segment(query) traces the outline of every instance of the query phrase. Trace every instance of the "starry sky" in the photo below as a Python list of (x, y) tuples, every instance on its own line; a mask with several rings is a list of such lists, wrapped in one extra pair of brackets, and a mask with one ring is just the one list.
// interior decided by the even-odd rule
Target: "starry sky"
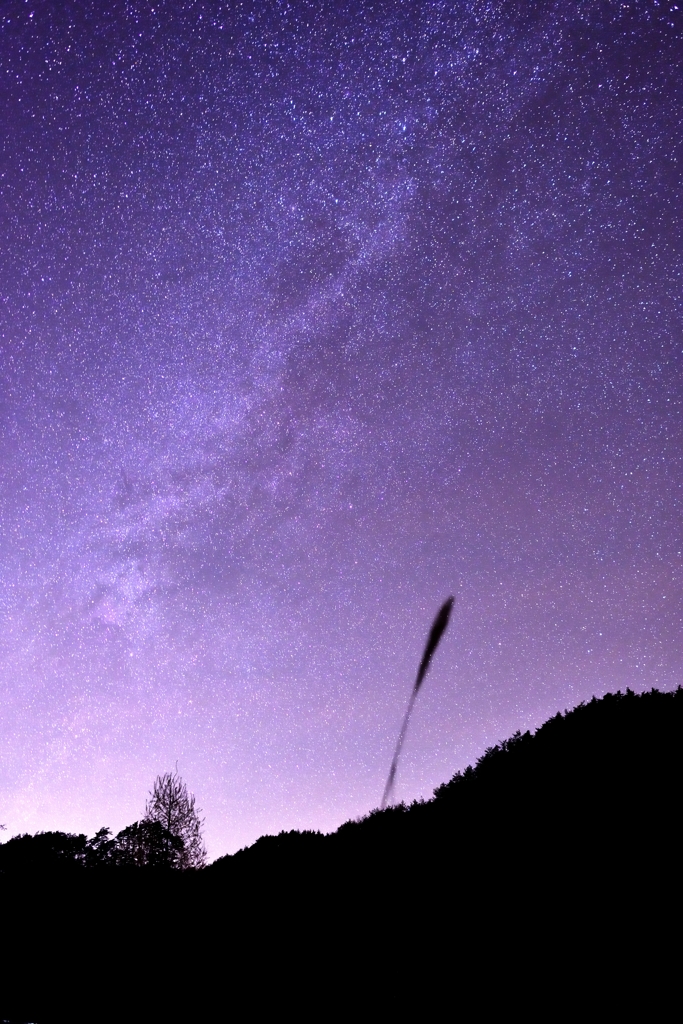
[(284, 828), (329, 829), (378, 805), (429, 624), (443, 599), (455, 593), (457, 606), (415, 708), (396, 784), (396, 799), (424, 797), (498, 740), (610, 689), (673, 688), (682, 682), (682, 263), (683, 17), (668, 0), (354, 2), (6, 0), (0, 4), (0, 574), (0, 818), (8, 831), (120, 829), (141, 816), (154, 776), (176, 766), (203, 809), (211, 858)]

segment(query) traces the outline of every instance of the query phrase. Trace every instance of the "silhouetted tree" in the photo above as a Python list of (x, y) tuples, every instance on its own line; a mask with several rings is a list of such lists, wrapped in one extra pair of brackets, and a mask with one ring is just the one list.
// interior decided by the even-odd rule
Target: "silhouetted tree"
[(160, 824), (169, 836), (179, 841), (181, 845), (169, 846), (169, 854), (173, 859), (173, 866), (182, 869), (203, 867), (206, 861), (206, 853), (202, 836), (203, 819), (199, 817), (200, 811), (195, 805), (195, 796), (188, 793), (187, 787), (176, 771), (172, 773), (166, 773), (157, 777), (147, 805), (143, 822)]
[(112, 851), (109, 855), (111, 863), (118, 867), (139, 867), (172, 868), (178, 867), (183, 855), (183, 844), (180, 838), (172, 834), (158, 821), (144, 819), (123, 829), (116, 837)]
[(112, 838), (111, 831), (109, 828), (103, 827), (91, 838), (87, 840), (85, 855), (85, 863), (87, 867), (98, 867), (109, 866), (115, 864), (116, 839)]
[(50, 871), (83, 866), (86, 862), (87, 844), (86, 836), (82, 834), (77, 835), (57, 831), (53, 832), (39, 832), (34, 835), (22, 834), (13, 837), (0, 847), (0, 872), (10, 870), (39, 871)]

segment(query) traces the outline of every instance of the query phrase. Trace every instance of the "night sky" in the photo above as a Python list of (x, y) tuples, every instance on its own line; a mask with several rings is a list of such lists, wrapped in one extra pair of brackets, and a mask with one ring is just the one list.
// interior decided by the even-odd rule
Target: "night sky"
[(449, 593), (458, 595), (451, 622), (417, 702), (396, 783), (396, 800), (425, 796), (497, 741), (607, 690), (673, 688), (683, 681), (682, 322), (683, 17), (676, 4), (655, 0), (568, 2), (130, 2), (14, 1), (0, 3), (0, 432), (0, 818), (8, 831), (119, 829), (140, 817), (155, 776), (176, 766), (203, 809), (211, 858), (283, 828), (331, 828), (378, 805), (431, 618)]

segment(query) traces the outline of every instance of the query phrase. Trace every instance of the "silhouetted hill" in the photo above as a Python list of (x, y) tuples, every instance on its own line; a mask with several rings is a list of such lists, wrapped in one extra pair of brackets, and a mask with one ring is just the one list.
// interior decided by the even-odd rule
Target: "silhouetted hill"
[(425, 1014), (430, 999), (457, 998), (460, 1008), (521, 988), (527, 1001), (548, 988), (563, 1007), (590, 984), (613, 1012), (620, 991), (643, 995), (656, 964), (659, 980), (648, 996), (650, 1015), (674, 965), (680, 912), (679, 821), (683, 784), (683, 689), (671, 693), (612, 694), (550, 719), (534, 734), (518, 734), (488, 750), (476, 764), (437, 789), (433, 800), (376, 811), (328, 836), (298, 831), (263, 837), (252, 846), (196, 872), (95, 867), (86, 839), (55, 833), (12, 840), (0, 848), (0, 882), (7, 977), (2, 1006), (6, 1013), (45, 1024), (57, 1020), (227, 1020), (237, 1005), (267, 1013), (323, 1004), (375, 1012), (400, 1012), (413, 1000)]
[(531, 847), (564, 856), (595, 855), (598, 843), (605, 856), (610, 849), (643, 853), (655, 842), (673, 842), (679, 823), (674, 809), (683, 795), (683, 688), (672, 692), (609, 694), (549, 719), (535, 734), (520, 733), (488, 749), (476, 763), (437, 789), (433, 800), (378, 810), (359, 820), (345, 823), (333, 836), (294, 832), (261, 838), (251, 847), (217, 861), (207, 869), (211, 874), (246, 870), (248, 865), (262, 871), (266, 865), (293, 864), (300, 858), (311, 860), (378, 861), (393, 871), (397, 862), (455, 858), (497, 858), (505, 848), (507, 862), (518, 860), (521, 850)]

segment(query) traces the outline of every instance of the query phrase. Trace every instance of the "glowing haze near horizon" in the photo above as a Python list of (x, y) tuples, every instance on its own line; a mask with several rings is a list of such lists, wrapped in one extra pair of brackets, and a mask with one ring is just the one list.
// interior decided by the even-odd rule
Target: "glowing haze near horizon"
[(208, 850), (213, 857), (284, 828), (331, 828), (378, 805), (431, 617), (450, 592), (458, 595), (454, 615), (417, 703), (397, 780), (397, 799), (423, 797), (499, 739), (610, 689), (674, 688), (682, 679), (681, 374), (681, 11), (669, 2), (441, 3), (20, 3), (0, 8), (1, 168), (1, 686), (0, 817), (9, 831), (119, 829), (141, 816), (153, 778), (176, 765), (205, 813)]

